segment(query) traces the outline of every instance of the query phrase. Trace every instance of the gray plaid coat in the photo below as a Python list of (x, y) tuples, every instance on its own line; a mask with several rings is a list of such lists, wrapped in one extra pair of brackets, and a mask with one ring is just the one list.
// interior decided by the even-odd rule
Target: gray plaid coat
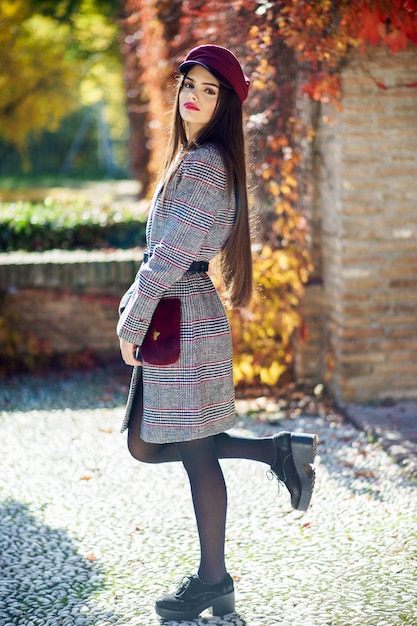
[[(179, 361), (171, 365), (156, 366), (143, 361), (143, 416), (141, 437), (147, 442), (166, 443), (203, 438), (229, 429), (235, 422), (235, 409), (232, 367), (232, 348), (230, 328), (224, 308), (209, 276), (204, 273), (186, 273), (192, 261), (211, 261), (228, 237), (234, 221), (235, 209), (234, 193), (228, 194), (226, 172), (220, 153), (214, 145), (206, 144), (185, 156), (163, 195), (161, 186), (157, 189), (152, 203), (147, 226), (147, 243), (150, 259), (140, 267), (135, 281), (123, 297), (120, 306), (121, 314), (117, 330), (119, 337), (140, 346), (158, 302), (162, 297), (178, 297), (181, 301), (181, 349)], [(138, 371), (134, 368), (122, 431), (126, 428), (134, 395)]]

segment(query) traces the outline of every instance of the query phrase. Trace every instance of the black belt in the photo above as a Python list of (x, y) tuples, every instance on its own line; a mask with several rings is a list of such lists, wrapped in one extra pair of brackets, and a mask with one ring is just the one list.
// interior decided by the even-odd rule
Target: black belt
[[(193, 261), (187, 271), (188, 272), (207, 272), (209, 268), (209, 263), (204, 261)], [(149, 260), (149, 255), (148, 253), (144, 253), (143, 260), (144, 264), (145, 263)]]

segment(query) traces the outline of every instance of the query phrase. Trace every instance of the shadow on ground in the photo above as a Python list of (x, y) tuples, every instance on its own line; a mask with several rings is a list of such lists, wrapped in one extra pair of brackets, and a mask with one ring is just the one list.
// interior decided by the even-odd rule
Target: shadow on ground
[[(103, 587), (104, 575), (96, 563), (92, 562), (78, 554), (71, 540), (64, 530), (52, 528), (43, 524), (28, 512), (28, 506), (13, 500), (8, 500), (0, 504), (0, 569), (1, 573), (0, 588), (0, 624), (11, 623), (21, 625), (40, 623), (59, 623), (64, 619), (78, 626), (102, 622), (103, 614), (95, 616), (88, 604), (93, 594)], [(113, 613), (107, 613), (105, 617), (110, 624), (118, 619)]]
[(11, 412), (19, 411), (23, 412), (37, 410), (41, 411), (66, 409), (77, 410), (100, 408), (112, 408), (125, 405), (132, 368), (120, 363), (107, 366), (94, 368), (83, 371), (66, 370), (44, 373), (23, 374), (0, 381), (0, 411)]

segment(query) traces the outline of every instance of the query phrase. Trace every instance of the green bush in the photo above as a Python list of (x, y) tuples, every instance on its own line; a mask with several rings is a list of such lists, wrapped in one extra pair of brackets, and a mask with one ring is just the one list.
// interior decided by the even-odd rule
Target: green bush
[(135, 214), (134, 210), (126, 208), (122, 209), (104, 205), (97, 206), (83, 200), (63, 202), (46, 198), (43, 203), (20, 202), (8, 203), (0, 203), (0, 251), (5, 252), (18, 250), (39, 251), (51, 249), (88, 249), (113, 248), (127, 248), (145, 245), (146, 216)]

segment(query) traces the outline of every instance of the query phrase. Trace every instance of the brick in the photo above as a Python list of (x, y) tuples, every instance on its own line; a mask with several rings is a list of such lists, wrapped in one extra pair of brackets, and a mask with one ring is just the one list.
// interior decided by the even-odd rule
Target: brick
[[(399, 253), (399, 254), (411, 252), (416, 252), (416, 245), (415, 241), (401, 239), (386, 241), (375, 239), (372, 243), (372, 248), (374, 252), (385, 256), (391, 253)], [(357, 239), (357, 240), (345, 243), (349, 244), (349, 248), (350, 254), (359, 253), (365, 251), (369, 251), (369, 241), (366, 240), (362, 241)]]
[(381, 284), (380, 280), (374, 279), (367, 279), (362, 279), (348, 280), (346, 279), (343, 283), (345, 292), (353, 293), (360, 290), (374, 290), (379, 288)]
[(407, 339), (414, 340), (417, 335), (417, 328), (412, 328), (406, 327), (408, 328), (391, 328), (386, 330), (386, 338), (395, 338), (397, 343), (402, 343), (397, 340), (403, 339)]
[[(390, 160), (394, 163), (410, 164), (414, 164), (417, 160), (417, 157), (413, 150), (412, 152), (404, 153), (399, 153), (395, 152), (390, 154)], [(415, 104), (416, 106), (417, 104), (417, 100)], [(417, 139), (417, 133), (416, 135), (416, 141)]]
[(398, 129), (408, 128), (410, 138), (417, 136), (415, 129), (417, 128), (417, 118), (416, 111), (413, 105), (417, 104), (417, 97), (414, 102), (410, 102), (410, 107), (401, 107), (401, 113), (397, 111), (388, 111), (382, 114), (377, 114), (374, 118), (374, 124), (383, 128), (389, 128), (390, 131), (395, 131)]
[(377, 342), (361, 341), (355, 339), (351, 339), (348, 341), (338, 341), (337, 346), (338, 351), (342, 353), (360, 353), (372, 350)]
[(347, 379), (351, 379), (353, 377), (356, 379), (360, 377), (361, 378), (369, 377), (374, 371), (374, 367), (372, 364), (362, 363), (341, 363), (339, 371), (341, 375), (340, 377), (343, 381), (344, 385), (347, 381)]
[(407, 303), (417, 303), (417, 293), (408, 289), (400, 292), (396, 290), (373, 293), (373, 297), (375, 301), (386, 303), (397, 304), (400, 302)]
[(400, 129), (399, 128), (393, 129), (392, 134), (393, 141), (398, 140), (402, 140), (402, 142), (399, 146), (399, 147), (403, 147), (413, 143), (414, 141), (415, 143), (415, 138), (413, 134), (410, 137), (410, 129), (406, 127)]
[(349, 354), (343, 353), (339, 353), (340, 364), (352, 363), (350, 364), (359, 364), (376, 363), (385, 362), (386, 358), (386, 354), (379, 352), (362, 352), (364, 353)]
[(408, 375), (412, 374), (417, 375), (417, 363), (415, 362), (394, 361), (386, 360), (385, 363), (380, 363), (375, 365), (375, 370), (376, 374), (381, 373), (388, 374), (392, 374), (396, 376), (403, 373)]
[(389, 282), (389, 286), (390, 288), (401, 289), (417, 289), (417, 279), (394, 279)]
[(356, 304), (352, 305), (345, 305), (343, 309), (344, 314), (351, 317), (359, 317), (366, 316), (368, 319), (370, 315), (379, 318), (382, 314), (387, 313), (390, 309), (390, 305), (374, 305), (370, 303), (365, 306), (360, 306)]
[(384, 267), (384, 266), (378, 268), (378, 274), (381, 278), (385, 278), (397, 280), (406, 279), (411, 279), (415, 277), (417, 273), (417, 268), (406, 261), (403, 264), (392, 267), (393, 261), (391, 262)]
[(368, 216), (375, 215), (380, 215), (381, 209), (379, 203), (374, 205), (368, 204), (363, 205), (360, 201), (359, 203), (356, 198), (352, 201), (347, 201), (345, 197), (343, 214), (347, 216), (352, 216), (361, 215), (359, 216), (368, 215)]
[[(389, 352), (389, 361), (393, 364), (397, 363), (408, 364), (415, 364), (417, 361), (417, 349), (412, 350), (410, 345), (407, 349), (399, 349), (399, 346), (395, 346), (397, 347)], [(412, 368), (407, 366), (407, 371), (411, 371)], [(396, 369), (394, 366), (394, 370)]]
[[(372, 196), (374, 193), (374, 189), (371, 188), (369, 184), (369, 178), (360, 179), (352, 180), (342, 179), (341, 188), (348, 191), (363, 191)], [(389, 182), (385, 180), (380, 180), (378, 184), (379, 189), (389, 189)]]
[(370, 268), (371, 273), (375, 271), (375, 267), (386, 261), (381, 255), (377, 255), (369, 256), (369, 254), (357, 255), (350, 255), (348, 250), (346, 254), (342, 260), (341, 265), (345, 271), (349, 270), (354, 270), (356, 265), (359, 268)]
[(366, 302), (370, 301), (370, 293), (366, 291), (360, 290), (356, 292), (348, 291), (350, 292), (343, 292), (339, 297), (339, 303), (348, 303), (343, 306), (347, 306), (351, 303), (355, 303), (355, 305)]
[(390, 311), (396, 315), (399, 314), (399, 315), (404, 314), (411, 315), (415, 317), (417, 317), (417, 311), (415, 305), (411, 302), (407, 304), (401, 303), (403, 304), (394, 304), (394, 305), (390, 307)]
[(386, 326), (399, 326), (397, 325), (406, 326), (417, 326), (416, 314), (407, 316), (405, 315), (401, 315), (401, 309), (398, 314), (394, 316), (390, 317), (389, 316), (385, 317), (381, 316), (382, 317), (378, 320), (379, 324)]
[(356, 338), (365, 339), (378, 338), (384, 336), (384, 329), (379, 327), (377, 328), (365, 328), (356, 327), (352, 328), (339, 328), (335, 329), (336, 335), (342, 339), (358, 339)]
[(383, 103), (375, 100), (371, 103), (360, 98), (351, 97), (349, 104), (349, 109), (342, 112), (341, 116), (343, 120), (350, 119), (355, 119), (358, 123), (363, 124), (363, 116), (364, 114), (373, 116), (379, 113), (384, 113), (385, 109)]
[[(376, 176), (380, 176), (386, 178), (404, 178), (408, 177), (412, 179), (417, 176), (417, 167), (411, 167), (399, 166), (397, 167), (393, 165), (389, 167), (383, 167), (379, 164), (375, 164), (375, 170)], [(417, 125), (417, 117), (415, 122)]]
[(401, 375), (392, 375), (388, 377), (389, 384), (392, 390), (395, 390), (395, 394), (391, 391), (387, 390), (387, 397), (391, 396), (400, 399), (413, 399), (417, 398), (417, 388), (415, 384), (415, 375), (411, 374), (410, 375), (402, 373)]
[(361, 262), (360, 266), (354, 267), (345, 267), (341, 270), (340, 274), (342, 279), (358, 279), (367, 278), (373, 275), (373, 270), (366, 265)]

